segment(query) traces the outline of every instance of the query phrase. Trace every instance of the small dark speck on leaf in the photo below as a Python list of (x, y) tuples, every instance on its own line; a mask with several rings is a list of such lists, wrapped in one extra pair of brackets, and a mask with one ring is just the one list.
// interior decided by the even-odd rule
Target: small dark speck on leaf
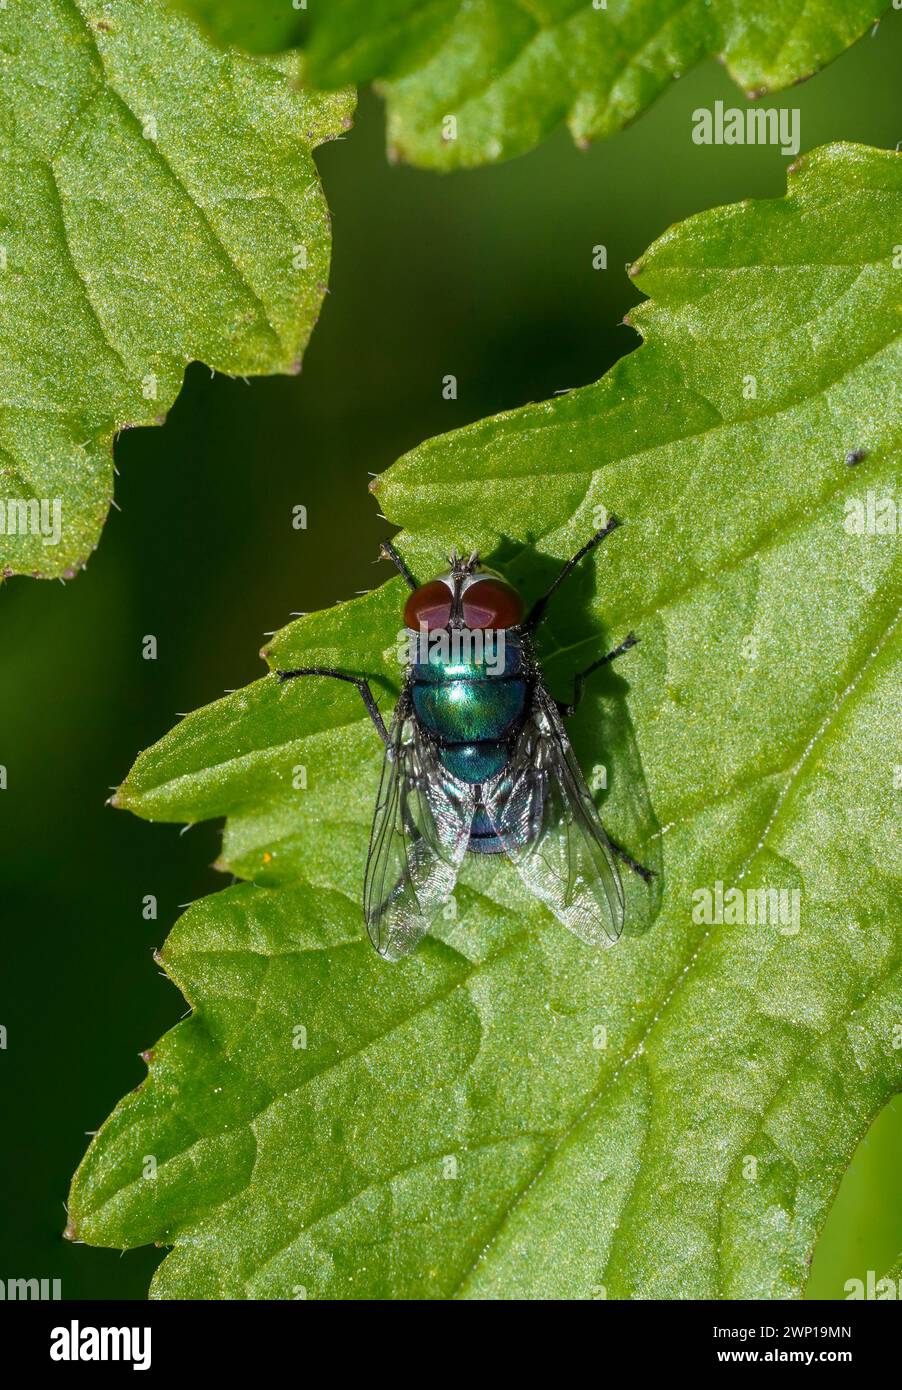
[(864, 460), (867, 456), (867, 451), (863, 449), (857, 449), (847, 453), (845, 459), (845, 464), (850, 467), (855, 466)]

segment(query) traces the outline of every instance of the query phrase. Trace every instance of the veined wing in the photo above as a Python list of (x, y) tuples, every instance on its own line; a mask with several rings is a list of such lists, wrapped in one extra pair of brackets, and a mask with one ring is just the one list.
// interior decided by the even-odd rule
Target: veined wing
[(532, 710), (520, 735), (507, 768), (482, 791), (487, 813), (508, 855), (530, 890), (577, 936), (591, 946), (607, 946), (618, 939), (624, 925), (624, 895), (614, 855), (556, 707), (540, 683), (536, 684)]
[(466, 848), (475, 807), (474, 789), (454, 780), (439, 761), (436, 747), (424, 736), (412, 710), (409, 690), (403, 691), (390, 730), (370, 842), (364, 889), (364, 910), (368, 931), (376, 949), (387, 959), (396, 960), (412, 952), (452, 892)]

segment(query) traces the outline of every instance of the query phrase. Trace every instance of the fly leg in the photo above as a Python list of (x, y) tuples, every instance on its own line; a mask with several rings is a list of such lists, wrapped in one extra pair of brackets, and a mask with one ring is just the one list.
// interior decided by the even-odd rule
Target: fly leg
[(614, 854), (632, 871), (642, 878), (647, 885), (656, 875), (655, 871), (646, 867), (634, 859), (622, 848), (608, 837), (609, 843)]
[(418, 587), (416, 581), (406, 563), (395, 547), (388, 541), (383, 541), (380, 546), (380, 558), (390, 560), (408, 585), (410, 589), (414, 590)]
[(525, 632), (531, 632), (543, 618), (550, 599), (559, 587), (569, 576), (581, 559), (599, 544), (615, 529), (621, 524), (618, 518), (612, 515), (604, 526), (564, 565), (546, 593), (536, 601), (520, 628)]
[(600, 658), (574, 677), (574, 688), (572, 701), (568, 704), (557, 702), (558, 710), (562, 716), (568, 717), (574, 713), (582, 697), (584, 683), (587, 677), (596, 670), (608, 664), (619, 657), (636, 644), (639, 640), (634, 633), (630, 632), (626, 638), (615, 648)]
[(301, 676), (321, 676), (337, 679), (354, 685), (358, 690), (379, 736), (387, 746), (389, 742), (389, 734), (367, 680), (328, 668), (300, 668), (291, 670), (279, 670), (275, 673), (281, 683)]

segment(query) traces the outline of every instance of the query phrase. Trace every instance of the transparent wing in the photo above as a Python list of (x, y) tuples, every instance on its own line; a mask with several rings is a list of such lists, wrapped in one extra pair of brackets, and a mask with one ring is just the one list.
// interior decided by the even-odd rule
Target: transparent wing
[(531, 891), (578, 937), (592, 946), (607, 946), (618, 939), (624, 924), (624, 895), (614, 855), (556, 707), (541, 685), (536, 686), (532, 712), (526, 722), (506, 770), (482, 790), (487, 812), (508, 856)]
[(368, 931), (376, 949), (387, 959), (397, 960), (414, 949), (453, 890), (466, 849), (475, 807), (474, 790), (452, 778), (440, 764), (435, 746), (425, 738), (412, 712), (408, 690), (401, 696), (390, 731), (370, 843), (364, 889), (364, 910)]

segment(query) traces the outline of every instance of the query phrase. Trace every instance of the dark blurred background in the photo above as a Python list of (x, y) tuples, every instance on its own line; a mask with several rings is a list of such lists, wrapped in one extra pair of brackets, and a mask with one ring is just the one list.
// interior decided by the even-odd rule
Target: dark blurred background
[[(184, 903), (224, 885), (208, 865), (217, 854), (217, 827), (152, 826), (103, 805), (140, 750), (157, 739), (185, 712), (261, 675), (262, 634), (283, 625), (291, 611), (325, 607), (388, 576), (371, 564), (388, 529), (367, 489), (368, 476), (426, 437), (595, 379), (638, 341), (620, 319), (638, 296), (623, 267), (676, 220), (715, 204), (784, 192), (786, 158), (774, 148), (695, 146), (691, 111), (714, 102), (743, 103), (724, 71), (712, 62), (679, 82), (634, 127), (584, 153), (562, 132), (529, 156), (500, 167), (442, 177), (385, 163), (381, 106), (364, 94), (355, 130), (317, 155), (335, 224), (332, 285), (300, 376), (242, 383), (194, 365), (165, 427), (124, 434), (116, 447), (118, 504), (86, 573), (67, 585), (18, 579), (0, 590), (0, 762), (8, 766), (9, 788), (0, 793), (4, 942), (1, 1017), (9, 1036), (0, 1060), (6, 1127), (1, 1159), (0, 1277), (61, 1277), (64, 1297), (143, 1297), (160, 1251), (109, 1252), (71, 1246), (61, 1239), (68, 1182), (92, 1131), (146, 1071), (138, 1055), (183, 1014), (184, 1003), (150, 958)], [(902, 1246), (902, 1107), (897, 1100), (877, 1120), (844, 1181), (816, 1256), (810, 1294), (842, 1298), (845, 1279), (886, 1269)], [(819, 76), (772, 101), (801, 109), (802, 151), (840, 138), (893, 147), (902, 139), (902, 14), (891, 11), (878, 29)], [(157, 635), (159, 660), (142, 660), (142, 638)], [(142, 919), (142, 898), (157, 895), (159, 920)], [(458, 377), (458, 401), (442, 399), (442, 377)], [(291, 529), (294, 505), (308, 507), (308, 530)], [(594, 245), (607, 246), (608, 270), (592, 269)]]

